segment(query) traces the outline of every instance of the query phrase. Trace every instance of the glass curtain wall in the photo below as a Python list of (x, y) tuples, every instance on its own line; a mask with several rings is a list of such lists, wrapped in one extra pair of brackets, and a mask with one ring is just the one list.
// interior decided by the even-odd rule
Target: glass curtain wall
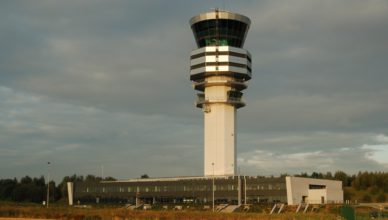
[(192, 28), (198, 47), (213, 46), (230, 46), (242, 48), (244, 43), (245, 37), (247, 30), (247, 24), (236, 20), (224, 19), (213, 19), (209, 20), (205, 20), (194, 24), (193, 23)]

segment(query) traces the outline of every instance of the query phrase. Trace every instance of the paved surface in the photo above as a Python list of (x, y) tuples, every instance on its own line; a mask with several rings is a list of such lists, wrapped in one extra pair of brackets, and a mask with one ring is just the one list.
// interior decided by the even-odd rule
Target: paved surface
[(363, 206), (370, 207), (378, 209), (388, 210), (388, 203), (360, 203), (356, 206)]

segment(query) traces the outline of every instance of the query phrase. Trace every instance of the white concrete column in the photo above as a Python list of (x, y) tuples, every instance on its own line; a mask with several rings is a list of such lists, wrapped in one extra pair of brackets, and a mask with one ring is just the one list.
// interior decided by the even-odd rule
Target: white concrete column
[(67, 186), (68, 198), (68, 202), (71, 207), (73, 205), (73, 201), (74, 197), (73, 198), (74, 188), (74, 183), (72, 182), (67, 182)]

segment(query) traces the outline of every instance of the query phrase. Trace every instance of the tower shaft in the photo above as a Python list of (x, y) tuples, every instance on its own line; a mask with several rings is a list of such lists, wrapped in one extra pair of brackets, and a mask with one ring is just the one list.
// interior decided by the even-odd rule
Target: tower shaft
[[(235, 118), (236, 109), (232, 106), (220, 103), (210, 104), (211, 112), (204, 114), (204, 172), (205, 176), (218, 175), (235, 175), (236, 153)], [(212, 172), (214, 167), (214, 173)]]

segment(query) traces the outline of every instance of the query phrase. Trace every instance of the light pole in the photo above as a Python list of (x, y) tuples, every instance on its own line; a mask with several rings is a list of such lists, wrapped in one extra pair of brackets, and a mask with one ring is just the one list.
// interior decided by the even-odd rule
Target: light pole
[(101, 165), (101, 177), (103, 181), (104, 179), (104, 167), (105, 166)]
[(214, 213), (215, 209), (215, 203), (214, 198), (215, 200), (214, 191), (214, 185), (215, 187), (214, 182), (214, 161), (212, 164), (212, 169), (213, 173), (212, 178), (212, 209)]
[(50, 162), (47, 162), (48, 169), (47, 182), (47, 209), (49, 206), (49, 197), (50, 199), (49, 195), (50, 189), (49, 191), (50, 186), (49, 188), (50, 180)]
[(247, 203), (247, 193), (246, 195), (247, 188), (246, 177), (244, 174), (244, 205), (248, 204)]
[(240, 172), (240, 168), (238, 168), (238, 174), (237, 172), (238, 177), (237, 175), (238, 179), (237, 183), (238, 197), (238, 206), (241, 206), (241, 185)]

